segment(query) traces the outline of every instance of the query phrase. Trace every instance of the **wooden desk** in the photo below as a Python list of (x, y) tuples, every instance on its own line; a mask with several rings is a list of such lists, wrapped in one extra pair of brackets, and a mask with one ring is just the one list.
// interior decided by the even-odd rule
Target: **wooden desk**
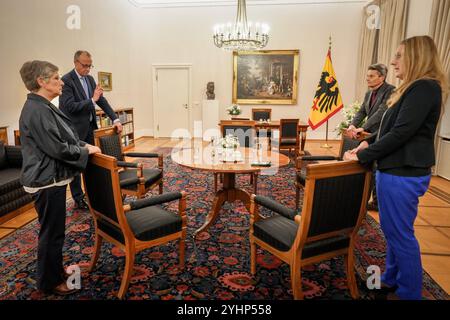
[[(262, 122), (256, 121), (255, 126), (256, 130), (268, 129), (275, 130), (279, 130), (280, 128), (280, 121), (278, 120), (273, 120), (269, 122)], [(300, 132), (300, 151), (304, 152), (304, 148), (306, 141), (306, 135), (309, 125), (304, 123), (300, 121), (298, 127), (298, 128)]]
[(218, 154), (212, 155), (213, 149), (216, 153), (218, 151), (210, 146), (202, 147), (193, 145), (193, 148), (186, 148), (172, 154), (172, 160), (182, 166), (195, 169), (209, 171), (217, 173), (223, 173), (224, 177), (223, 184), (223, 189), (216, 192), (211, 209), (204, 224), (195, 232), (195, 236), (209, 228), (218, 217), (221, 208), (225, 202), (232, 202), (238, 200), (242, 201), (249, 211), (250, 205), (250, 194), (236, 186), (236, 173), (246, 173), (263, 172), (266, 170), (272, 170), (289, 164), (289, 158), (286, 156), (273, 151), (266, 151), (263, 155), (264, 161), (271, 161), (271, 167), (253, 167), (251, 164), (257, 156), (254, 149), (246, 148), (238, 148), (242, 156), (242, 161), (238, 162), (222, 162)]
[(4, 143), (4, 145), (8, 145), (8, 136), (7, 132), (8, 126), (2, 126), (4, 127), (0, 127), (0, 141), (3, 141)]

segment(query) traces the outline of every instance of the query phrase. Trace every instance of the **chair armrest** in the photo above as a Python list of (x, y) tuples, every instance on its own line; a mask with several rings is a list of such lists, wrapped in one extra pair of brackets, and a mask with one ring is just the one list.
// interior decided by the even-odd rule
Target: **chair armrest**
[(131, 152), (127, 152), (129, 153), (124, 153), (124, 156), (131, 157), (148, 158), (158, 158), (160, 155), (157, 153), (145, 153)]
[(23, 158), (21, 150), (21, 146), (5, 146), (5, 152), (7, 161), (9, 165), (9, 166), (19, 168), (23, 167), (22, 166)]
[(130, 186), (139, 184), (141, 181), (142, 180), (143, 182), (143, 178), (135, 177), (136, 178), (132, 178), (121, 180), (120, 182), (120, 186), (121, 188), (125, 188)]
[(123, 167), (133, 168), (137, 168), (139, 167), (139, 163), (135, 163), (122, 161), (117, 161), (118, 166)]
[(302, 156), (298, 158), (298, 160), (305, 161), (317, 161), (334, 160), (340, 160), (340, 158), (335, 156), (328, 156), (324, 155), (322, 156)]
[(170, 192), (168, 193), (167, 193), (151, 197), (151, 198), (142, 199), (131, 202), (130, 205), (132, 210), (135, 210), (151, 206), (165, 203), (180, 199), (184, 196), (182, 192)]
[(129, 157), (148, 158), (158, 158), (158, 167), (161, 169), (163, 169), (163, 156), (162, 154), (154, 153), (145, 153), (131, 152), (127, 152), (129, 153), (124, 153), (124, 156)]
[(287, 218), (291, 220), (294, 220), (296, 215), (297, 215), (295, 210), (290, 209), (267, 197), (263, 196), (258, 196), (258, 195), (254, 197), (255, 204), (256, 203), (262, 206)]
[(341, 158), (334, 156), (322, 155), (318, 155), (320, 156), (301, 156), (296, 158), (295, 165), (297, 170), (303, 169), (302, 168), (302, 161), (325, 161), (338, 160), (342, 160)]

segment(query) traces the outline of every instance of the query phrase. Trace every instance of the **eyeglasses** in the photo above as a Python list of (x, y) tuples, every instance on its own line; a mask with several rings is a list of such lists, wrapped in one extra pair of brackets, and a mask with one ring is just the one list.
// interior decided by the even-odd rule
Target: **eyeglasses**
[(84, 68), (86, 68), (93, 69), (94, 67), (93, 65), (83, 64), (78, 60), (75, 60)]

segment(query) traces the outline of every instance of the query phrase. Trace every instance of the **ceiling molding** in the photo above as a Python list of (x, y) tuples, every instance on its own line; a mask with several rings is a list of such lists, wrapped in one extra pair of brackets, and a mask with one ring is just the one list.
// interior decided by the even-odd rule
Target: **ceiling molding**
[[(163, 0), (127, 0), (133, 5), (139, 8), (169, 8), (192, 7), (208, 7), (231, 6), (237, 6), (237, 0)], [(247, 3), (248, 6), (277, 5), (293, 5), (316, 4), (338, 4), (361, 3), (368, 3), (368, 0), (248, 0)]]

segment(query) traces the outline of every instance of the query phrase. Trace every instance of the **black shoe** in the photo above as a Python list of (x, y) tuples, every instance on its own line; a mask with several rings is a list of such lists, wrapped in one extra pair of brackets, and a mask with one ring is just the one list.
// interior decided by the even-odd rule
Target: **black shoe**
[(74, 209), (83, 210), (87, 210), (89, 209), (88, 205), (85, 201), (84, 199), (79, 199), (81, 200), (75, 200), (75, 202)]
[(373, 202), (369, 202), (367, 205), (367, 210), (372, 211), (376, 211), (378, 212), (379, 210), (377, 204)]
[(381, 283), (381, 285), (380, 289), (375, 289), (373, 290), (375, 295), (376, 296), (374, 296), (376, 300), (395, 300), (396, 294), (395, 296), (395, 292), (398, 288), (398, 286), (397, 285), (390, 287), (386, 285), (383, 283)]

